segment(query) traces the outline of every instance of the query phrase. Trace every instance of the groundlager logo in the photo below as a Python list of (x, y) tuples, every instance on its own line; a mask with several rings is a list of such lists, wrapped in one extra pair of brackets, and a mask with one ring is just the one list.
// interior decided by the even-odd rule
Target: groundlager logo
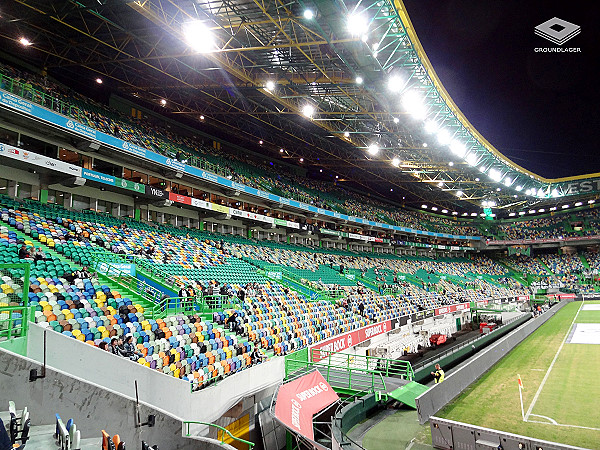
[(577, 35), (582, 31), (580, 26), (555, 17), (535, 27), (535, 34), (558, 45), (562, 45)]
[(68, 122), (66, 124), (67, 128), (73, 129), (74, 127), (74, 122), (72, 120), (68, 120)]
[[(535, 27), (534, 32), (537, 35), (559, 46), (561, 46), (581, 32), (581, 27), (579, 26), (561, 19), (555, 17)], [(564, 48), (556, 47), (544, 47), (533, 49), (537, 52), (544, 52), (563, 53), (567, 52), (571, 53), (576, 52), (581, 52), (581, 48), (571, 47)]]

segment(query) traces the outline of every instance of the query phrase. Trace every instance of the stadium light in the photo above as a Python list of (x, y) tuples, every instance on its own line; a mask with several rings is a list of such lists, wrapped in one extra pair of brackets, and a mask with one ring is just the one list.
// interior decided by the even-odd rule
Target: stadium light
[(586, 203), (590, 204), (594, 204), (595, 202), (595, 200), (591, 199), (593, 200), (588, 200), (588, 202)]
[(388, 81), (388, 89), (393, 92), (398, 92), (402, 89), (403, 83), (402, 79), (397, 75), (393, 75)]
[(513, 217), (516, 216), (516, 213), (512, 212), (510, 214), (509, 212), (509, 217)]
[(356, 83), (358, 84), (362, 84), (364, 80), (363, 79), (361, 76), (357, 76), (355, 80)]
[(414, 117), (420, 120), (424, 119), (426, 115), (426, 109), (424, 105), (421, 96), (417, 92), (413, 91), (409, 91), (404, 94), (402, 99), (402, 103), (406, 110)]
[(395, 124), (399, 123), (399, 118), (395, 117), (394, 117), (393, 121), (395, 122), (393, 123), (397, 123)]
[(260, 140), (259, 143), (259, 145), (263, 145), (263, 140)]
[(520, 211), (519, 214), (521, 216), (526, 214), (525, 211)]
[(370, 155), (374, 156), (378, 154), (379, 152), (379, 146), (375, 143), (371, 143), (373, 144), (370, 144), (367, 150)]
[(501, 172), (497, 170), (492, 168), (489, 172), (489, 177), (493, 180), (497, 182), (500, 182), (502, 178), (502, 174)]
[(447, 209), (443, 209), (441, 212), (445, 214), (449, 212), (448, 211)]
[(556, 211), (557, 209), (557, 207), (552, 207), (551, 206), (550, 211)]
[(214, 36), (212, 32), (205, 24), (200, 21), (192, 21), (184, 24), (183, 27), (183, 33), (188, 44), (191, 48), (200, 53), (207, 53), (215, 50), (215, 45)]
[(505, 186), (509, 187), (511, 185), (512, 181), (508, 176), (507, 178), (505, 178), (504, 182)]
[(460, 142), (456, 140), (455, 140), (450, 143), (450, 150), (456, 155), (461, 158), (465, 157), (466, 151), (466, 147)]
[(369, 25), (366, 17), (362, 14), (355, 13), (348, 17), (348, 28), (351, 34), (355, 36), (363, 35), (364, 36), (368, 30)]
[(577, 207), (582, 206), (582, 202), (578, 202), (573, 206)]
[(204, 115), (200, 115), (200, 120), (204, 120), (205, 118), (205, 116)]
[(350, 135), (351, 134), (347, 131), (344, 132), (344, 137), (348, 138)]
[(422, 145), (424, 147), (422, 148), (427, 148), (428, 146), (429, 145), (425, 142), (424, 141)]
[(275, 88), (275, 82), (271, 81), (273, 80), (268, 80), (265, 85), (266, 90), (271, 91), (273, 91)]
[(308, 104), (304, 106), (302, 110), (303, 115), (307, 117), (308, 118), (312, 118), (315, 112), (315, 110), (314, 106)]
[(164, 106), (162, 107), (166, 106), (167, 102), (166, 99), (161, 99), (160, 102), (161, 106)]
[(451, 160), (448, 164), (451, 168), (454, 164)]
[(440, 182), (436, 185), (441, 188), (444, 186), (444, 183), (442, 182)]
[(27, 47), (32, 45), (32, 42), (28, 39), (26, 37), (22, 37), (19, 39), (19, 43), (24, 46)]
[(561, 208), (563, 209), (566, 209), (570, 207), (570, 205), (566, 204), (564, 206), (563, 204)]
[(425, 123), (425, 131), (428, 133), (432, 134), (436, 132), (439, 128), (438, 124), (435, 121), (431, 120), (427, 120)]
[(464, 195), (463, 191), (460, 190), (456, 192), (456, 196), (460, 198), (461, 197)]
[(539, 209), (538, 212), (540, 213), (544, 213), (545, 211), (545, 209), (543, 208), (541, 209)]
[(521, 190), (522, 192), (523, 187), (520, 185), (516, 187), (516, 190), (520, 192)]
[(301, 163), (303, 163), (304, 162), (304, 158), (300, 158), (299, 161)]
[(452, 215), (458, 215), (458, 212), (454, 211), (453, 210)]
[(424, 209), (427, 209), (427, 205), (424, 204), (420, 206)]
[(479, 169), (481, 173), (486, 173), (487, 169), (483, 166), (479, 166), (481, 167)]
[(303, 14), (305, 19), (310, 20), (311, 20), (314, 18), (314, 14), (312, 10), (308, 9), (306, 9)]
[(282, 153), (284, 153), (284, 149), (282, 148), (280, 148), (279, 152)]
[(104, 81), (100, 78), (96, 78), (96, 80), (95, 80), (97, 84), (102, 84), (103, 82)]
[(551, 195), (553, 198), (557, 198), (560, 197), (560, 194), (556, 188), (554, 190), (553, 188)]
[(466, 156), (466, 161), (471, 167), (476, 166), (476, 165), (478, 161), (477, 155), (475, 153), (471, 153)]
[(471, 213), (472, 218), (473, 217), (476, 217), (477, 215), (477, 213)]
[(480, 180), (480, 178), (476, 177), (475, 180), (477, 182), (481, 181)]
[(536, 210), (532, 209), (533, 210), (529, 210), (529, 214), (535, 214), (536, 212)]
[(442, 145), (446, 145), (450, 143), (451, 137), (449, 132), (448, 131), (444, 129), (440, 129), (437, 134), (438, 142)]
[(437, 211), (438, 209), (438, 208), (434, 206), (430, 209), (433, 211)]
[(391, 162), (391, 164), (395, 167), (399, 167), (400, 163), (400, 159), (398, 157), (394, 157)]

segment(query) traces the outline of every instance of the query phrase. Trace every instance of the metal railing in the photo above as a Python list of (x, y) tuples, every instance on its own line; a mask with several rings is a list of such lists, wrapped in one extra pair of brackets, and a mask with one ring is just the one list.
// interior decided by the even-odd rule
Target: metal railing
[(403, 379), (410, 380), (414, 379), (414, 373), (410, 362), (383, 358), (375, 356), (368, 356), (337, 352), (319, 349), (311, 349), (310, 354), (310, 360), (325, 363), (333, 367), (347, 369), (359, 369), (380, 372), (383, 376), (390, 377), (399, 377)]
[(223, 427), (215, 424), (211, 423), (196, 421), (184, 421), (183, 423), (186, 428), (186, 437), (191, 437), (190, 430), (190, 425), (196, 424), (215, 428), (221, 432), (221, 436), (220, 438), (221, 444), (226, 444), (225, 440), (226, 438), (248, 445), (251, 450), (255, 445), (255, 443), (237, 437), (233, 435), (230, 431)]
[[(10, 341), (17, 338), (26, 336), (29, 326), (29, 322), (34, 320), (34, 307), (12, 306), (7, 307), (0, 307), (0, 342), (5, 341)], [(21, 317), (15, 317), (15, 314), (19, 314)]]

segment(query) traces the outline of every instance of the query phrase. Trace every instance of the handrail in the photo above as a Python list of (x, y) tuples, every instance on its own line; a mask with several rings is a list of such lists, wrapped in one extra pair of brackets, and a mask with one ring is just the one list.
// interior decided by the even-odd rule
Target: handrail
[[(33, 320), (34, 308), (30, 306), (11, 306), (7, 307), (0, 307), (0, 337), (5, 337), (9, 341), (19, 337), (26, 336), (28, 328), (29, 322)], [(13, 312), (21, 312), (21, 317), (19, 318), (13, 317)], [(1, 317), (3, 313), (8, 313), (8, 318), (2, 319)], [(16, 321), (20, 321), (20, 325), (15, 325)]]
[[(196, 421), (184, 421), (183, 423), (186, 427), (186, 437), (191, 437), (189, 430), (191, 424), (195, 424), (207, 426), (216, 428), (226, 434), (232, 439), (247, 445), (252, 449), (256, 444), (233, 435), (230, 431), (223, 427), (215, 424), (211, 423)], [(224, 440), (225, 434), (221, 434), (221, 444), (225, 444)]]
[(409, 361), (390, 359), (373, 356), (353, 355), (355, 354), (337, 352), (313, 348), (310, 354), (310, 359), (314, 362), (316, 354), (319, 361), (327, 360), (329, 365), (335, 367), (351, 369), (359, 369), (363, 366), (369, 371), (375, 371), (387, 376), (400, 376), (409, 380), (414, 379), (414, 374), (412, 366)]

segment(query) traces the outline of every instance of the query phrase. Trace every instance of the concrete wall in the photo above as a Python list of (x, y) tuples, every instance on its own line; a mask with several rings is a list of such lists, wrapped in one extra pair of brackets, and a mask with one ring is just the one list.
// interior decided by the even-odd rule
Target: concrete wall
[(578, 447), (541, 440), (477, 426), (435, 417), (431, 417), (430, 423), (433, 447), (439, 449), (497, 449), (501, 448), (504, 450), (537, 450), (541, 449), (564, 450), (585, 450)]
[[(185, 438), (182, 434), (182, 424), (180, 419), (164, 411), (140, 402), (139, 410), (142, 423), (146, 421), (149, 414), (156, 414), (156, 425), (152, 428), (145, 426), (136, 428), (136, 407), (134, 398), (123, 395), (55, 369), (47, 368), (46, 377), (29, 383), (29, 371), (36, 368), (40, 374), (40, 364), (28, 358), (0, 349), (0, 404), (6, 407), (9, 400), (14, 400), (19, 408), (27, 406), (30, 412), (33, 426), (54, 424), (56, 412), (65, 420), (73, 418), (83, 438), (100, 437), (103, 429), (112, 435), (119, 434), (130, 449), (140, 449), (142, 439), (162, 449), (171, 449), (192, 450), (225, 448), (217, 444), (196, 439)], [(121, 378), (134, 381), (126, 371), (118, 374)], [(95, 363), (88, 363), (89, 372), (96, 371)]]
[[(183, 420), (194, 421), (214, 422), (242, 399), (249, 396), (254, 396), (256, 401), (272, 392), (272, 388), (282, 381), (284, 374), (284, 358), (275, 358), (226, 378), (211, 387), (192, 393), (189, 383), (148, 368), (124, 358), (119, 357), (48, 329), (46, 333), (47, 345), (47, 365), (51, 367), (68, 373), (116, 393), (135, 398), (134, 380), (138, 383), (139, 399), (147, 404), (161, 409)], [(43, 361), (43, 340), (44, 328), (38, 325), (32, 324), (28, 338), (28, 357), (39, 362)]]
[(424, 424), (432, 416), (492, 367), (497, 362), (507, 354), (516, 346), (548, 320), (559, 310), (569, 302), (564, 300), (539, 317), (529, 321), (488, 347), (447, 377), (443, 383), (435, 385), (416, 399), (417, 409), (420, 423)]

